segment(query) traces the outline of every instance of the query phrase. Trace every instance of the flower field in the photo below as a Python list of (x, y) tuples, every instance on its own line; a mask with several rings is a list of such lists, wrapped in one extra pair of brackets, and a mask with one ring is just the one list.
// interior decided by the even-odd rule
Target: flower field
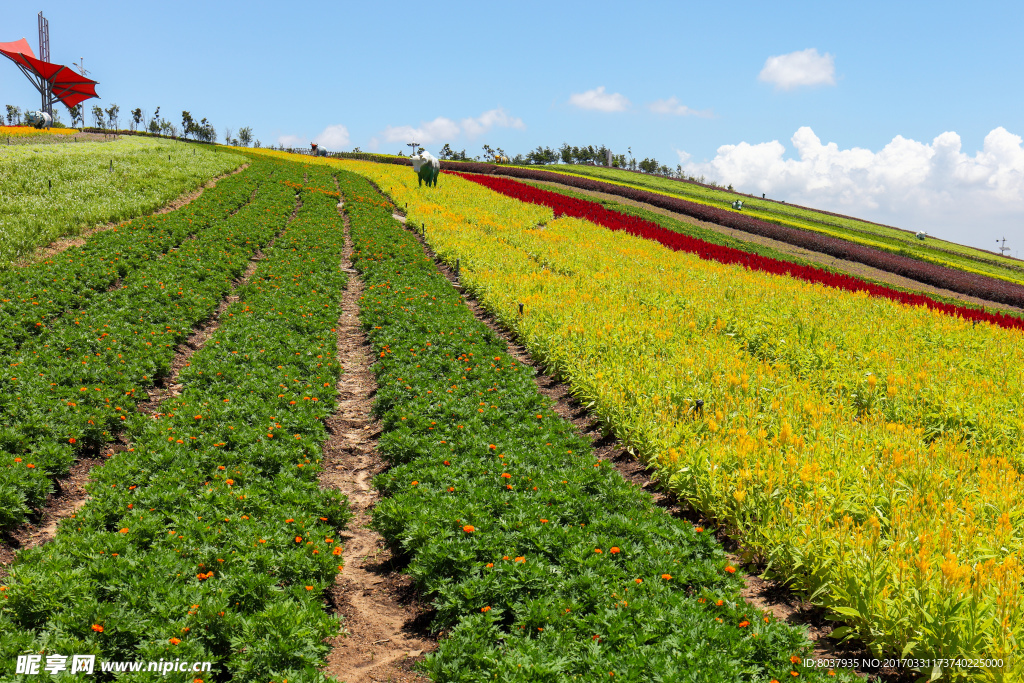
[(123, 221), (155, 210), (213, 177), (235, 169), (245, 161), (240, 155), (203, 146), (141, 138), (104, 143), (87, 142), (71, 145), (0, 145), (0, 268), (63, 236), (79, 234), (83, 230), (102, 223)]
[(57, 128), (39, 129), (29, 126), (6, 126), (0, 125), (0, 137), (27, 137), (50, 136), (69, 136), (77, 134), (79, 131), (73, 128)]
[(346, 160), (339, 165), (368, 176), (400, 205), (443, 259), (461, 262), (462, 280), (500, 320), (516, 330), (533, 354), (570, 381), (578, 397), (657, 470), (667, 486), (735, 531), (752, 557), (761, 558), (845, 622), (840, 632), (863, 637), (876, 652), (925, 658), (957, 656), (1003, 658), (1005, 668), (960, 670), (957, 675), (1005, 680), (1021, 674), (1017, 645), (1024, 632), (1021, 588), (1024, 505), (1020, 493), (1022, 399), (1020, 329), (948, 315), (940, 310), (767, 272), (706, 259), (579, 218), (556, 218), (550, 207), (517, 201), (446, 173), (431, 192), (418, 191), (407, 168)]
[(600, 166), (578, 165), (560, 165), (546, 168), (550, 171), (599, 180), (606, 183), (684, 198), (688, 201), (730, 211), (732, 202), (740, 198), (744, 203), (742, 214), (787, 226), (812, 231), (933, 263), (980, 273), (1018, 283), (1024, 281), (1024, 270), (1020, 263), (994, 253), (940, 240), (933, 237), (923, 242), (916, 239), (913, 231), (903, 230), (829, 212), (736, 193), (706, 185)]
[[(442, 162), (442, 169), (448, 171), (499, 175), (523, 179), (554, 182), (581, 189), (609, 193), (695, 218), (756, 235), (776, 240), (842, 259), (864, 264), (927, 284), (995, 302), (1020, 307), (1024, 306), (1024, 285), (1019, 284), (1020, 272), (1016, 265), (1005, 267), (998, 263), (999, 277), (992, 267), (975, 260), (948, 261), (945, 257), (930, 257), (925, 260), (906, 255), (900, 249), (888, 251), (850, 241), (848, 234), (841, 237), (789, 226), (748, 215), (743, 211), (735, 211), (646, 190), (561, 173), (480, 163)], [(400, 158), (393, 163), (403, 163)]]
[[(54, 542), (21, 552), (0, 587), (0, 658), (9, 663), (22, 651), (94, 654), (106, 660), (184, 660), (214, 662), (214, 680), (265, 681), (282, 677), (297, 681), (325, 680), (318, 668), (340, 623), (323, 610), (324, 593), (341, 567), (341, 548), (334, 538), (351, 517), (344, 496), (319, 489), (316, 473), (326, 432), (321, 421), (332, 409), (339, 370), (334, 329), (346, 276), (339, 268), (343, 243), (331, 176), (295, 165), (257, 159), (240, 182), (257, 182), (255, 197), (236, 212), (196, 230), (196, 238), (127, 274), (124, 288), (93, 296), (84, 309), (60, 318), (20, 348), (25, 367), (18, 384), (5, 385), (4, 421), (34, 428), (4, 442), (9, 489), (25, 490), (29, 462), (41, 463), (31, 470), (51, 473), (83, 448), (121, 434), (131, 446), (91, 472), (90, 497), (78, 514), (62, 522)], [(209, 316), (259, 246), (265, 257), (220, 317), (220, 326), (177, 376), (183, 390), (151, 417), (134, 410), (191, 325)], [(302, 203), (294, 220), (288, 221), (298, 199)]]
[(502, 341), (474, 317), (415, 240), (391, 216), (391, 209), (365, 180), (339, 175), (355, 246), (353, 261), (368, 286), (361, 302), (361, 320), (380, 359), (374, 366), (380, 387), (374, 409), (385, 428), (378, 447), (394, 466), (375, 482), (387, 496), (373, 511), (373, 526), (411, 560), (408, 570), (438, 609), (433, 627), (452, 630), (425, 665), (434, 681), (550, 681), (616, 679), (633, 681), (692, 680), (852, 679), (850, 673), (808, 669), (800, 663), (808, 645), (800, 632), (746, 605), (739, 596), (740, 582), (718, 543), (702, 529), (668, 515), (591, 454), (589, 443), (553, 413), (532, 382), (529, 369), (510, 358)]

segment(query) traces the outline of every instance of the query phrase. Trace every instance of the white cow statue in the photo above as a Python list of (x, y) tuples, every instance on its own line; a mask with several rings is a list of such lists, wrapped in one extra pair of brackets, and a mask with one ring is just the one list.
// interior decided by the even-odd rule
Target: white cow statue
[(415, 155), (411, 157), (414, 170), (418, 175), (420, 187), (425, 180), (428, 186), (436, 186), (438, 177), (440, 170), (440, 161), (425, 150), (421, 155)]
[(51, 127), (53, 119), (48, 113), (40, 111), (32, 111), (26, 113), (26, 119), (27, 123), (37, 129), (47, 129)]

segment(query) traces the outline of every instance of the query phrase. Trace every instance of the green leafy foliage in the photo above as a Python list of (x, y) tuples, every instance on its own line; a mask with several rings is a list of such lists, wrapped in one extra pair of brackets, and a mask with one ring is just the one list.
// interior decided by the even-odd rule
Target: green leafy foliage
[[(164, 404), (154, 418), (129, 419), (124, 431), (132, 446), (92, 472), (89, 501), (76, 516), (63, 522), (53, 543), (20, 553), (0, 594), (0, 658), (10, 662), (21, 651), (92, 653), (106, 660), (149, 661), (178, 658), (214, 662), (213, 680), (265, 681), (281, 677), (299, 681), (324, 681), (318, 670), (340, 622), (323, 610), (323, 594), (342, 564), (337, 536), (352, 516), (344, 496), (318, 487), (320, 447), (326, 436), (321, 420), (332, 411), (340, 368), (336, 361), (335, 325), (346, 275), (338, 269), (343, 244), (335, 200), (322, 193), (303, 191), (299, 214), (265, 251), (253, 276), (221, 316), (221, 324), (180, 375), (183, 393)], [(301, 167), (273, 163), (277, 179), (301, 178)], [(258, 216), (247, 217), (253, 236), (260, 231)], [(329, 176), (318, 176), (312, 186), (330, 187)], [(156, 678), (151, 674), (135, 674), (131, 680)]]

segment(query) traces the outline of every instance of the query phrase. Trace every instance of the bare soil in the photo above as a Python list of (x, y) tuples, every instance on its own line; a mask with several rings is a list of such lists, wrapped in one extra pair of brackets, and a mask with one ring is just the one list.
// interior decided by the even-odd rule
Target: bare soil
[[(884, 284), (944, 297), (988, 308), (1002, 310), (1017, 314), (1024, 314), (1024, 309), (969, 296), (929, 285), (860, 263), (837, 259), (831, 256), (779, 241), (726, 227), (713, 223), (698, 220), (686, 215), (603, 192), (570, 188), (574, 192), (663, 215), (687, 224), (716, 232), (740, 240), (768, 247), (785, 254), (859, 278), (867, 278)], [(530, 180), (530, 184), (562, 189), (566, 186), (548, 181), (538, 181)]]
[(325, 445), (321, 486), (345, 492), (355, 514), (346, 532), (341, 535), (344, 563), (330, 594), (330, 601), (343, 619), (345, 633), (332, 641), (333, 649), (327, 659), (326, 674), (345, 683), (393, 682), (408, 683), (428, 680), (411, 668), (438, 644), (427, 628), (432, 612), (417, 592), (410, 578), (400, 572), (401, 562), (393, 557), (378, 533), (368, 528), (371, 509), (377, 501), (377, 492), (371, 488), (372, 477), (386, 469), (386, 464), (376, 451), (376, 440), (382, 429), (370, 412), (377, 387), (371, 366), (374, 361), (373, 351), (358, 321), (358, 308), (364, 285), (350, 262), (352, 247), (346, 215), (345, 220), (346, 249), (342, 267), (349, 276), (337, 329), (338, 359), (344, 369), (337, 386), (339, 402), (337, 411), (325, 421), (331, 436)]
[[(94, 235), (126, 224), (130, 221), (104, 223), (87, 229), (76, 235), (62, 237), (45, 246), (37, 248), (32, 254), (27, 255), (12, 265), (16, 267), (24, 267), (38, 263), (54, 256), (68, 249), (85, 245), (88, 238)], [(215, 187), (218, 181), (226, 177), (239, 173), (247, 168), (249, 164), (245, 163), (233, 171), (211, 179), (198, 188), (182, 195), (160, 208), (146, 215), (159, 215), (171, 212), (190, 203), (202, 195), (203, 191)]]

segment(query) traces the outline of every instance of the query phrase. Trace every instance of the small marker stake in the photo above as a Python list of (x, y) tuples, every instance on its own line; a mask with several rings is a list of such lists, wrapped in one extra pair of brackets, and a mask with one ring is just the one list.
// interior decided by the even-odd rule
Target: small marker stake
[(113, 167), (112, 160), (110, 160), (110, 162), (109, 171), (113, 172)]
[(523, 305), (524, 304), (520, 303), (518, 305), (519, 310), (519, 314), (522, 315), (523, 313)]
[(456, 259), (455, 270), (455, 276), (459, 278), (460, 270), (460, 259)]

